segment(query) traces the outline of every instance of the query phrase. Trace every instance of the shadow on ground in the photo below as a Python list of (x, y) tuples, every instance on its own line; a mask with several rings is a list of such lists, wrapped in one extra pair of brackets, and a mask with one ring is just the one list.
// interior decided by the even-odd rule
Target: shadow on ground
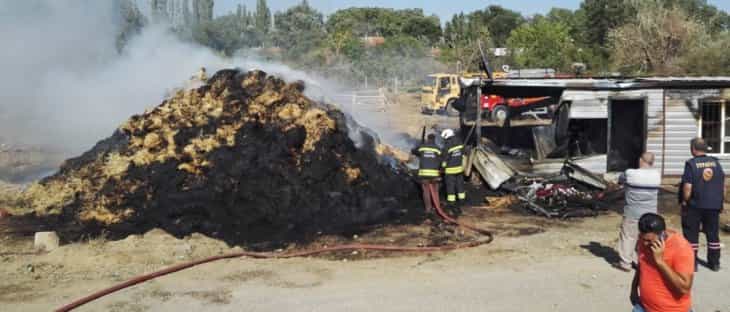
[(582, 248), (589, 251), (592, 254), (597, 257), (603, 258), (608, 264), (612, 264), (617, 262), (621, 259), (618, 254), (614, 249), (614, 248), (603, 245), (597, 242), (591, 242), (587, 244), (579, 246)]

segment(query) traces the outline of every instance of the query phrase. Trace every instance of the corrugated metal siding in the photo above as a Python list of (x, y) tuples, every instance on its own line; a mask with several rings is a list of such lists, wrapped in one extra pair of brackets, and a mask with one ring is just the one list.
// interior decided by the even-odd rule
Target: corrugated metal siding
[[(721, 96), (721, 89), (706, 89), (704, 90), (667, 90), (666, 93), (666, 158), (665, 175), (681, 175), (684, 167), (684, 162), (691, 157), (689, 146), (690, 140), (699, 134), (699, 102), (704, 99)], [(730, 168), (730, 156), (719, 157), (724, 168)]]
[[(699, 103), (704, 99), (721, 97), (723, 90), (719, 89), (706, 89), (702, 90), (692, 89), (685, 90), (677, 89), (666, 90), (666, 95), (662, 89), (653, 89), (649, 90), (615, 91), (579, 91), (569, 90), (564, 92), (562, 100), (571, 102), (571, 118), (578, 119), (599, 119), (608, 118), (608, 105), (610, 97), (623, 99), (642, 98), (647, 98), (647, 150), (655, 154), (657, 161), (655, 165), (658, 169), (664, 167), (664, 175), (681, 175), (685, 161), (691, 157), (689, 149), (689, 141), (699, 134)], [(597, 173), (603, 173), (606, 169), (604, 156), (602, 164), (598, 164), (599, 158), (590, 158), (589, 169)], [(724, 155), (719, 157), (724, 168), (730, 168), (730, 155)], [(666, 100), (666, 111), (664, 111), (664, 104)], [(666, 123), (666, 134), (664, 128)]]
[[(597, 174), (605, 173), (607, 169), (607, 155), (597, 155), (575, 159), (572, 161), (585, 169)], [(541, 161), (535, 162), (528, 172), (535, 174), (546, 174), (546, 175), (558, 173), (562, 169), (564, 164), (563, 160), (547, 160), (545, 161)]]
[(607, 91), (582, 91), (568, 90), (563, 93), (562, 100), (571, 102), (570, 118), (577, 119), (600, 119), (607, 118), (608, 114), (607, 103)]
[(663, 108), (664, 104), (663, 97), (663, 90), (648, 90), (641, 93), (647, 97), (647, 137), (646, 150), (655, 154), (655, 168), (662, 168), (663, 164), (663, 148), (664, 138), (663, 115)]
[(594, 173), (602, 174), (607, 172), (607, 155), (600, 155), (576, 160), (574, 162), (585, 169)]

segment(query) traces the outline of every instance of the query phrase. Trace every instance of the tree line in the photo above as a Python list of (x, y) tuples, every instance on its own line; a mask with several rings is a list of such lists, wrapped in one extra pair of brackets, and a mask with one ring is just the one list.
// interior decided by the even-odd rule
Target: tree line
[(355, 81), (368, 80), (375, 84), (383, 84), (395, 78), (405, 82), (418, 80), (427, 73), (437, 71), (478, 71), (478, 41), (490, 52), (498, 48), (506, 53), (489, 56), (494, 66), (509, 65), (513, 68), (551, 68), (561, 72), (572, 72), (579, 63), (593, 76), (619, 73), (626, 75), (711, 75), (730, 74), (730, 15), (703, 0), (584, 0), (576, 10), (554, 8), (544, 15), (525, 16), (517, 12), (495, 5), (471, 12), (457, 14), (443, 24), (437, 16), (425, 14), (422, 9), (346, 8), (326, 16), (304, 1), (281, 12), (272, 12), (265, 0), (258, 0), (254, 9), (239, 4), (235, 11), (213, 17), (214, 0), (150, 0), (150, 17), (144, 16), (132, 0), (119, 0), (123, 26), (117, 41), (119, 49), (148, 23), (165, 23), (182, 38), (207, 46), (228, 56), (240, 53), (251, 53), (295, 67), (316, 71), (325, 76), (346, 77)]

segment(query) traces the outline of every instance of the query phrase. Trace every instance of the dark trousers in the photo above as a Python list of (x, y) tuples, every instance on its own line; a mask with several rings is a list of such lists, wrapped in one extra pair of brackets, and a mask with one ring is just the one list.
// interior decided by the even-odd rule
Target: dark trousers
[(464, 188), (464, 178), (463, 174), (446, 174), (444, 177), (445, 181), (447, 197), (447, 202), (451, 203), (456, 202), (457, 198), (460, 200), (466, 200), (466, 194)]
[(422, 193), (424, 204), (426, 214), (427, 213), (433, 212), (433, 205), (439, 201), (439, 194), (438, 179), (422, 179), (421, 182)]
[(683, 235), (690, 243), (695, 253), (695, 257), (697, 257), (697, 251), (699, 247), (699, 232), (701, 226), (705, 234), (708, 245), (707, 261), (710, 266), (714, 266), (719, 265), (721, 247), (719, 237), (719, 210), (701, 209), (692, 208), (690, 207), (683, 213), (682, 220)]

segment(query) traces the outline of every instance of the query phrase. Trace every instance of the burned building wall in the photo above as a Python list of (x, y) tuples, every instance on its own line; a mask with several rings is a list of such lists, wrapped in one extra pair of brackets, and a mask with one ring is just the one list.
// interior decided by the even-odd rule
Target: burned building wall
[[(666, 123), (666, 135), (664, 176), (680, 176), (683, 171), (685, 161), (691, 157), (689, 146), (690, 139), (697, 137), (700, 133), (700, 103), (705, 100), (721, 98), (723, 95), (722, 89), (675, 89), (673, 90), (667, 90), (665, 95), (666, 105), (665, 121)], [(730, 155), (720, 155), (718, 157), (725, 168), (730, 168)]]
[[(678, 176), (682, 174), (684, 162), (691, 157), (689, 149), (689, 141), (700, 134), (700, 103), (706, 100), (722, 98), (728, 95), (721, 89), (646, 89), (642, 90), (610, 91), (581, 91), (569, 90), (564, 93), (562, 101), (571, 101), (571, 119), (608, 119), (610, 102), (617, 99), (624, 100), (645, 99), (647, 106), (647, 127), (646, 150), (655, 154), (657, 161), (654, 166), (663, 169), (663, 175), (667, 177)], [(730, 168), (730, 155), (716, 155), (721, 161), (724, 167)], [(598, 166), (590, 169), (596, 172), (605, 172), (606, 168)], [(613, 126), (620, 126), (620, 120)]]
[[(657, 89), (646, 89), (642, 90), (608, 91), (573, 90), (568, 90), (563, 94), (562, 101), (571, 101), (571, 109), (570, 118), (576, 120), (591, 120), (596, 119), (605, 120), (609, 119), (609, 106), (612, 100), (643, 100), (646, 104), (646, 125), (647, 131), (645, 144), (647, 151), (653, 152), (657, 157), (657, 161), (656, 166), (661, 169), (663, 152), (663, 90)], [(594, 172), (601, 173), (605, 173), (607, 169), (606, 157), (603, 157), (591, 162), (591, 168), (586, 168)], [(620, 126), (621, 120), (608, 120), (606, 126)], [(610, 142), (597, 142), (600, 144), (606, 144), (607, 147)]]

